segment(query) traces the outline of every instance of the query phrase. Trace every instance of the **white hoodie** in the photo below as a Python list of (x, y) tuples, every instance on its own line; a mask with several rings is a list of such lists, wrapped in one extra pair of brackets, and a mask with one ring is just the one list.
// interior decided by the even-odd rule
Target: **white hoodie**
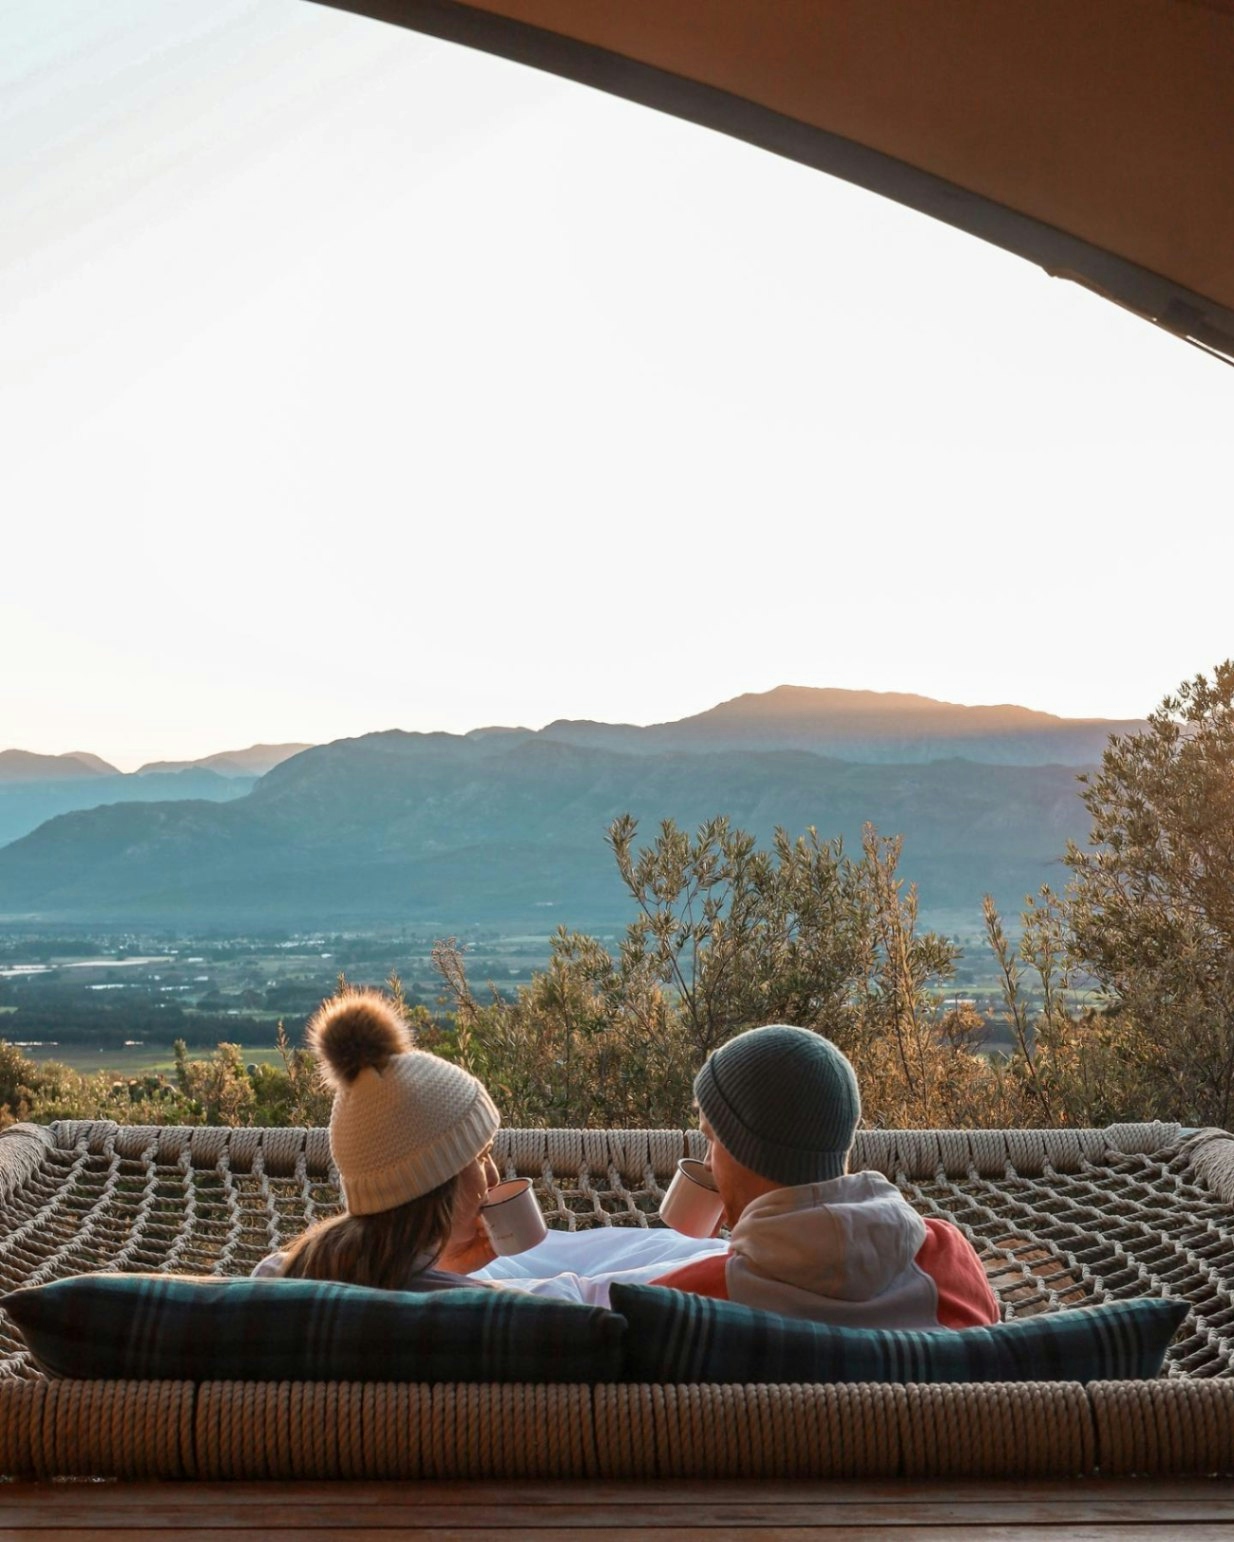
[(998, 1308), (975, 1250), (958, 1229), (946, 1221), (922, 1218), (892, 1183), (879, 1173), (862, 1171), (823, 1182), (775, 1190), (752, 1201), (731, 1231), (729, 1253), (708, 1258), (661, 1276), (656, 1283), (784, 1314), (843, 1326), (914, 1329), (975, 1326), (999, 1321)]

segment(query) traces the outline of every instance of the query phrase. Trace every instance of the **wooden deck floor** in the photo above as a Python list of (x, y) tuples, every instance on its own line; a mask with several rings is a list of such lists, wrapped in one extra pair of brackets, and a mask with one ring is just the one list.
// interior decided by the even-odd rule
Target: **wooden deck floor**
[(599, 1531), (605, 1542), (626, 1536), (704, 1542), (760, 1542), (774, 1538), (844, 1542), (928, 1539), (932, 1542), (1059, 1542), (1062, 1538), (1109, 1542), (1179, 1537), (1185, 1542), (1234, 1541), (1234, 1483), (1216, 1480), (1136, 1482), (1118, 1480), (1028, 1484), (628, 1483), (127, 1484), (123, 1483), (0, 1484), (0, 1542), (23, 1537), (43, 1542), (115, 1542), (119, 1535), (183, 1542), (237, 1542), (241, 1534), (302, 1542), (372, 1542), (379, 1537), (408, 1537), (420, 1542), (492, 1542), (498, 1534), (554, 1542)]

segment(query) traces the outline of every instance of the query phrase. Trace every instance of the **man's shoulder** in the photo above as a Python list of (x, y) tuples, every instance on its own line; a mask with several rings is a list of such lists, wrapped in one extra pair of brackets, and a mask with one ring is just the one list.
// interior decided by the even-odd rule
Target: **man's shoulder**
[(981, 1261), (973, 1245), (952, 1222), (929, 1216), (925, 1221), (926, 1239), (916, 1257), (916, 1265), (933, 1280), (938, 1294), (938, 1318), (940, 1326), (958, 1328), (987, 1325), (998, 1322), (1001, 1314)]
[(717, 1299), (728, 1299), (726, 1272), (730, 1253), (713, 1253), (681, 1266), (652, 1281), (654, 1285), (680, 1290)]

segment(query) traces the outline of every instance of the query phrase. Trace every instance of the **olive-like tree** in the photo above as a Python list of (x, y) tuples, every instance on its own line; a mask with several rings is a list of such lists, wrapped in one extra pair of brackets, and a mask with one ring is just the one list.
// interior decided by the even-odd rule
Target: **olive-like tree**
[(1140, 1113), (1227, 1127), (1234, 1112), (1234, 660), (1217, 665), (1211, 679), (1201, 674), (1164, 699), (1141, 732), (1111, 738), (1099, 771), (1085, 779), (1083, 798), (1093, 822), (1088, 847), (1070, 846), (1066, 860), (1074, 876), (1068, 905), (1075, 956), (1104, 989), (1118, 1025), (1117, 1042), (1132, 1071), (1138, 1067), (1152, 1104)]

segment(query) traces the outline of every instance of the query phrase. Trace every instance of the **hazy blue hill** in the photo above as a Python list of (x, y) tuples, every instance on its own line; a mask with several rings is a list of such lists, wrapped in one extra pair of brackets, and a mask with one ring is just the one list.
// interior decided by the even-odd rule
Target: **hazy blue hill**
[(0, 785), (17, 783), (83, 781), (120, 774), (114, 766), (87, 752), (76, 752), (60, 755), (46, 755), (18, 749), (0, 750)]
[(63, 761), (76, 761), (87, 767), (92, 772), (103, 775), (111, 775), (120, 774), (115, 766), (98, 756), (86, 751), (74, 751), (58, 758)]
[(988, 888), (1008, 907), (1052, 876), (1068, 836), (1082, 837), (1087, 826), (1072, 767), (983, 765), (956, 759), (925, 764), (858, 765), (799, 750), (632, 753), (586, 747), (527, 732), (462, 736), (389, 732), (310, 749), (274, 768), (246, 797), (227, 803), (120, 804), (56, 818), (0, 852), (0, 913), (67, 919), (327, 925), (423, 919), (447, 928), (494, 918), (585, 924), (624, 913), (603, 832), (610, 818), (629, 809), (651, 834), (659, 819), (672, 816), (690, 827), (721, 811), (765, 839), (777, 823), (797, 833), (811, 823), (856, 845), (863, 821), (905, 836), (904, 874), (919, 881), (927, 906), (973, 909)]
[(108, 804), (193, 799), (223, 801), (243, 797), (256, 784), (253, 777), (226, 777), (212, 771), (194, 770), (174, 773), (92, 775), (82, 779), (20, 782), (0, 782), (0, 847), (20, 838), (55, 816)]
[(279, 764), (311, 746), (304, 743), (256, 744), (240, 750), (223, 751), (191, 761), (167, 761), (149, 762), (138, 768), (137, 775), (145, 776), (154, 773), (177, 772), (198, 769), (216, 772), (223, 776), (252, 778), (261, 776)]

